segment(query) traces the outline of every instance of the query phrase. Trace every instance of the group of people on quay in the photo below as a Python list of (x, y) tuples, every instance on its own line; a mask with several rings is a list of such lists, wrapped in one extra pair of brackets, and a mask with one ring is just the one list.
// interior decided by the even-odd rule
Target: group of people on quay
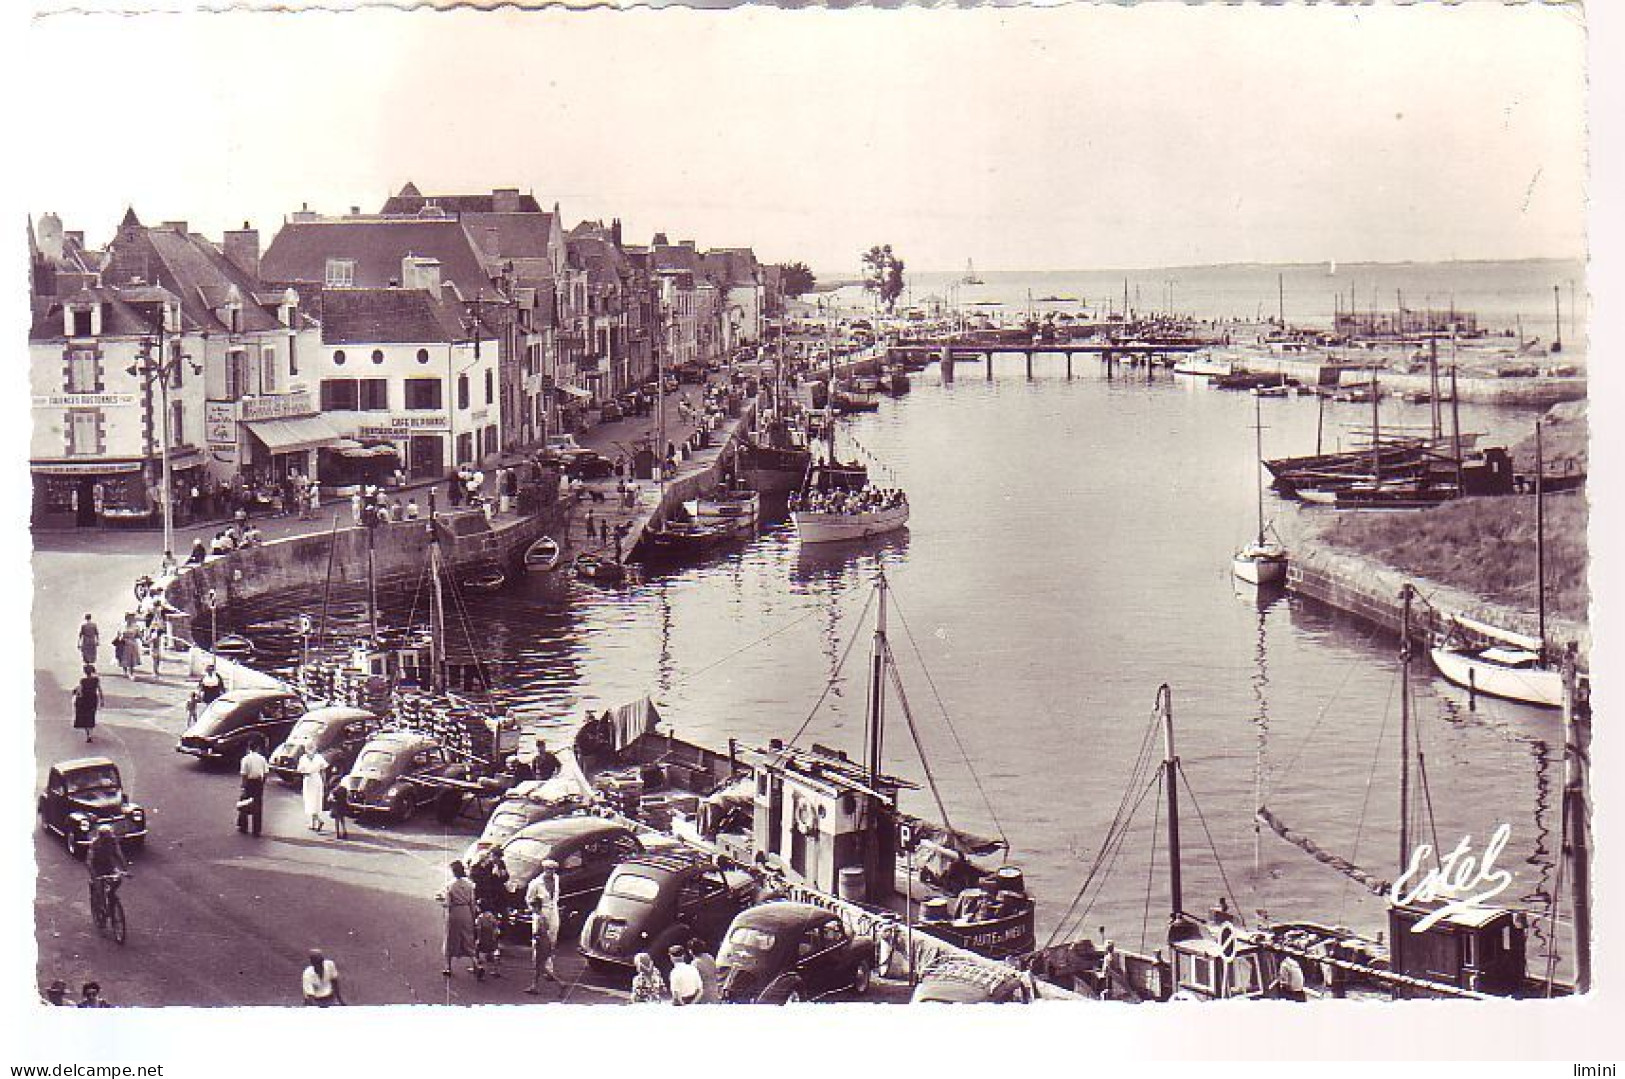
[(898, 507), (907, 503), (907, 495), (900, 489), (880, 488), (870, 484), (857, 491), (841, 490), (826, 491), (806, 490), (792, 497), (789, 508), (798, 512), (818, 512), (851, 515), (880, 512)]

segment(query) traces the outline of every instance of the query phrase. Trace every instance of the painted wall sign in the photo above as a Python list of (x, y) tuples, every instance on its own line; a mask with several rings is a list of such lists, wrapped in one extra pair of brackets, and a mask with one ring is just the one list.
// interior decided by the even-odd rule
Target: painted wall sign
[(1414, 848), (1408, 868), (1391, 886), (1389, 896), (1396, 904), (1443, 901), (1444, 905), (1418, 921), (1410, 928), (1413, 933), (1423, 933), (1445, 917), (1486, 909), (1486, 902), (1505, 891), (1512, 883), (1513, 875), (1510, 871), (1494, 868), (1494, 863), (1509, 841), (1511, 829), (1510, 824), (1502, 824), (1492, 835), (1480, 859), (1471, 855), (1471, 836), (1464, 836), (1450, 852), (1440, 857), (1435, 868), (1423, 870), (1423, 864), (1434, 857), (1433, 845), (1421, 844)]
[(58, 393), (33, 396), (32, 401), (33, 408), (51, 408), (126, 407), (136, 405), (139, 397), (133, 393)]
[(310, 392), (306, 390), (298, 390), (288, 393), (244, 398), (241, 402), (241, 418), (244, 422), (311, 415), (317, 411), (313, 405)]
[(445, 413), (429, 413), (418, 415), (403, 415), (391, 416), (386, 423), (359, 426), (358, 433), (361, 437), (380, 438), (392, 438), (418, 433), (424, 434), (445, 433), (447, 429), (447, 419)]
[(227, 443), (235, 446), (237, 439), (237, 403), (210, 401), (205, 403), (204, 418), (205, 438), (210, 444)]

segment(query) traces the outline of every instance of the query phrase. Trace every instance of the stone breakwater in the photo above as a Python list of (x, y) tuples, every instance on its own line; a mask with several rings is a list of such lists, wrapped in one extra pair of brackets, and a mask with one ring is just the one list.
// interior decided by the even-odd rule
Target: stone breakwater
[[(1401, 571), (1369, 557), (1301, 537), (1292, 542), (1286, 585), (1289, 591), (1353, 615), (1397, 634), (1403, 623), (1402, 587), (1408, 583), (1415, 587), (1418, 597), (1412, 609), (1413, 626), (1425, 633), (1444, 633), (1452, 616), (1459, 615), (1527, 636), (1538, 636), (1538, 619), (1534, 613), (1493, 603), (1465, 591)], [(1578, 645), (1581, 669), (1587, 669), (1592, 633), (1585, 623), (1547, 616), (1547, 638), (1554, 651), (1572, 642)]]

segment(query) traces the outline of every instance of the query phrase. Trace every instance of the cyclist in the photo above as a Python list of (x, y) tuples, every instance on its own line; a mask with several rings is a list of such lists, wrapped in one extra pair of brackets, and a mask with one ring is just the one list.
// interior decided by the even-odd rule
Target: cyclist
[(110, 902), (116, 893), (122, 878), (128, 871), (128, 862), (112, 825), (104, 823), (99, 825), (86, 849), (85, 862), (94, 888), (101, 881), (105, 898)]

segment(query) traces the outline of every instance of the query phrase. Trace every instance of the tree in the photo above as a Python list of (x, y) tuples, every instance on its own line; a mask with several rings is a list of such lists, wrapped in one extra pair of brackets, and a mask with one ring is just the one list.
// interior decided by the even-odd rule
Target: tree
[(816, 283), (816, 276), (803, 261), (781, 265), (781, 285), (784, 295), (790, 297), (799, 297), (814, 290)]
[(890, 244), (873, 246), (863, 257), (865, 290), (875, 292), (880, 303), (884, 304), (889, 313), (904, 290), (904, 261), (893, 252)]

